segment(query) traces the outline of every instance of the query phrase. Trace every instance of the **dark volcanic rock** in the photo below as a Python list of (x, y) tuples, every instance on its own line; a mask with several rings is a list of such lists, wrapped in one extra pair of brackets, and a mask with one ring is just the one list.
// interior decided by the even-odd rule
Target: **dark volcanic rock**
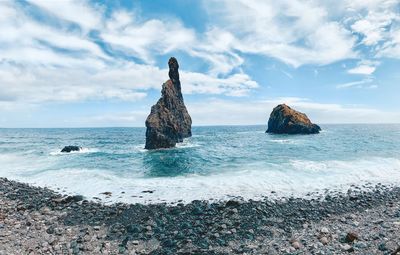
[(349, 234), (348, 232), (345, 238), (345, 240), (348, 244), (349, 243), (355, 242), (354, 241), (359, 239), (357, 234), (353, 232), (349, 232)]
[(80, 151), (82, 148), (78, 146), (65, 146), (61, 151), (61, 152), (65, 152), (68, 153), (74, 151)]
[(274, 108), (270, 116), (268, 123), (268, 128), (267, 133), (288, 134), (314, 134), (318, 133), (322, 129), (317, 125), (312, 123), (307, 116), (303, 113), (297, 111), (284, 104), (281, 104)]
[(65, 203), (78, 202), (83, 200), (84, 198), (83, 196), (79, 195), (73, 195), (75, 196), (70, 196), (55, 198), (51, 201), (53, 201), (57, 203)]
[(184, 138), (191, 136), (191, 125), (192, 121), (184, 104), (178, 70), (179, 66), (177, 60), (173, 57), (168, 60), (169, 70), (169, 75), (170, 79), (162, 85), (162, 95), (156, 104), (152, 106), (150, 115), (147, 117), (146, 124), (147, 129), (146, 132), (146, 143), (145, 148), (150, 149), (167, 148), (174, 147), (177, 143), (182, 142)]

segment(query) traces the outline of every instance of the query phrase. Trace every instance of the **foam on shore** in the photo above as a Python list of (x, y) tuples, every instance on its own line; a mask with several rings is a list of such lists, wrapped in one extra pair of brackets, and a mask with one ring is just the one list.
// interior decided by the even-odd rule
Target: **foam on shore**
[[(345, 191), (353, 185), (359, 186), (368, 183), (374, 184), (379, 183), (390, 185), (400, 184), (400, 160), (393, 158), (383, 158), (379, 157), (349, 161), (325, 161), (291, 160), (285, 164), (270, 164), (266, 170), (264, 165), (256, 164), (250, 164), (242, 170), (208, 175), (189, 174), (184, 176), (168, 177), (147, 177), (139, 173), (111, 171), (106, 169), (92, 169), (78, 168), (52, 169), (34, 171), (44, 162), (37, 162), (35, 166), (30, 166), (33, 170), (27, 170), (27, 165), (21, 165), (17, 162), (24, 162), (15, 155), (8, 157), (1, 155), (0, 161), (3, 166), (0, 170), (0, 175), (12, 179), (29, 183), (40, 186), (45, 186), (69, 194), (81, 194), (89, 198), (98, 197), (108, 202), (147, 203), (174, 202), (178, 201), (189, 202), (196, 200), (223, 200), (233, 197), (239, 197), (256, 200), (261, 199), (266, 196), (281, 197), (287, 196), (304, 197), (313, 192), (322, 192), (327, 189), (341, 191)], [(104, 192), (112, 192), (113, 196), (105, 197), (100, 194)]]

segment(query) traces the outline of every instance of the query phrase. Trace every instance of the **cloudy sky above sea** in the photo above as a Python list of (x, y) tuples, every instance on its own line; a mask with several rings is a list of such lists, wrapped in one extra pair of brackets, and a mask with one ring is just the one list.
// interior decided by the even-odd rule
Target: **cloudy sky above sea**
[(239, 0), (213, 1), (158, 0), (152, 1), (16, 0), (12, 1), (0, 1), (0, 127), (88, 127), (143, 126), (151, 107), (159, 98), (162, 83), (168, 79), (168, 58), (174, 56), (178, 59), (185, 102), (195, 125), (265, 124), (273, 107), (280, 103), (286, 103), (306, 113), (317, 123), (400, 123), (400, 0), (328, 0), (324, 1), (302, 0), (263, 1)]

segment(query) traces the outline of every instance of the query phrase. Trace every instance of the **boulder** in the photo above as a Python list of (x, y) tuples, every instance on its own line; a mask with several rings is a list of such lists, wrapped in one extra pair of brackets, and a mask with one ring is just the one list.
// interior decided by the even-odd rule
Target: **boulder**
[(345, 238), (345, 242), (350, 243), (352, 243), (360, 238), (358, 236), (357, 233), (353, 232), (352, 232), (348, 232)]
[(52, 199), (53, 202), (58, 203), (65, 203), (63, 204), (74, 202), (78, 202), (83, 200), (84, 198), (83, 196), (79, 195), (75, 195), (71, 196), (59, 197)]
[(322, 129), (317, 125), (312, 123), (306, 115), (291, 108), (285, 104), (281, 104), (274, 108), (271, 114), (268, 122), (268, 126), (267, 133), (286, 134), (314, 134), (318, 133)]
[(79, 151), (83, 148), (82, 147), (76, 146), (66, 146), (60, 151), (62, 152), (69, 153), (73, 151)]
[(181, 84), (179, 78), (179, 65), (177, 59), (173, 57), (168, 60), (169, 70), (169, 80), (162, 85), (161, 97), (156, 104), (152, 106), (150, 115), (146, 118), (146, 140), (145, 149), (154, 149), (175, 147), (174, 146), (178, 143), (183, 141), (183, 139), (191, 136), (191, 128), (192, 120), (186, 108), (181, 91)]

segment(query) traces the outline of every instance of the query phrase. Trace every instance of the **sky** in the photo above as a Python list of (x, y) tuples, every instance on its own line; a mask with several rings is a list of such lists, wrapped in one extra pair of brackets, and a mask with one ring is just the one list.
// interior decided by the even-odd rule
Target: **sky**
[(172, 55), (178, 59), (184, 100), (195, 126), (206, 125), (233, 125), (266, 124), (270, 113), (276, 104), (285, 103), (305, 113), (316, 123), (400, 123), (400, 0), (284, 0), (280, 1), (234, 0), (201, 0), (197, 1), (175, 0), (134, 1), (36, 0), (0, 1), (0, 127), (143, 127), (151, 107), (159, 98), (162, 84), (168, 79), (168, 60)]

